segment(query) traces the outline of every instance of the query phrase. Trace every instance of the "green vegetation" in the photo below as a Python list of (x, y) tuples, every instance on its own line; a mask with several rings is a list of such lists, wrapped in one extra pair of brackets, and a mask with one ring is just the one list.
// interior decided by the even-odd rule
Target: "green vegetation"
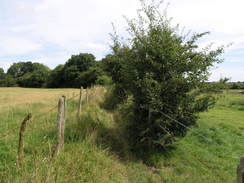
[(211, 94), (209, 88), (206, 93), (209, 70), (213, 65), (221, 62), (220, 55), (224, 50), (222, 46), (217, 49), (213, 49), (209, 46), (201, 49), (199, 46), (199, 39), (209, 33), (192, 34), (192, 35), (179, 33), (179, 27), (173, 27), (170, 23), (169, 18), (165, 16), (166, 12), (160, 13), (161, 1), (154, 1), (147, 5), (147, 1), (141, 0), (142, 7), (138, 14), (138, 18), (130, 20), (127, 18), (129, 38), (128, 42), (122, 41), (116, 31), (112, 37), (114, 42), (112, 46), (113, 53), (104, 60), (108, 65), (107, 70), (109, 70), (115, 85), (115, 93), (123, 100), (119, 103), (125, 103), (129, 97), (131, 105), (130, 110), (133, 114), (128, 125), (131, 141), (135, 150), (147, 158), (148, 156), (146, 150), (151, 151), (148, 153), (155, 153), (156, 150), (165, 150), (174, 141), (179, 137), (185, 136), (188, 128), (182, 128), (182, 126), (169, 118), (180, 121), (185, 126), (189, 127), (195, 124), (197, 117), (197, 113), (207, 110), (214, 102), (214, 98)]
[[(115, 32), (112, 36), (113, 41), (112, 52), (98, 62), (93, 54), (85, 53), (74, 55), (63, 65), (58, 65), (55, 69), (51, 70), (43, 64), (30, 62), (20, 62), (12, 64), (6, 74), (0, 67), (0, 86), (15, 86), (37, 88), (42, 89), (0, 88), (0, 113), (1, 117), (0, 136), (0, 182), (102, 182), (143, 182), (172, 182), (179, 183), (233, 182), (235, 178), (235, 167), (239, 160), (237, 155), (242, 153), (244, 136), (242, 123), (244, 116), (244, 96), (234, 91), (222, 92), (229, 87), (227, 78), (222, 79), (218, 82), (208, 83), (209, 69), (214, 65), (221, 62), (219, 55), (223, 53), (223, 46), (214, 50), (209, 46), (203, 49), (198, 46), (199, 39), (209, 33), (191, 34), (184, 35), (180, 32), (179, 27), (172, 27), (168, 18), (159, 12), (160, 2), (152, 0), (150, 5), (141, 0), (142, 8), (138, 12), (138, 19), (127, 20), (130, 38), (127, 42), (121, 41), (119, 36)], [(62, 95), (67, 95), (67, 116), (65, 136), (65, 149), (56, 157), (51, 159), (52, 149), (56, 141), (56, 108), (57, 98)], [(16, 164), (16, 158), (18, 138), (18, 128), (20, 123), (30, 111), (34, 116), (30, 122), (25, 136), (24, 161), (21, 167)], [(78, 88), (82, 87), (87, 89), (88, 102), (83, 101), (81, 116), (77, 117), (78, 89), (44, 89), (45, 88)], [(239, 84), (231, 88), (242, 88)], [(106, 87), (95, 85), (107, 85)]]
[(81, 53), (78, 55), (72, 55), (70, 59), (63, 65), (59, 65), (51, 71), (47, 66), (39, 63), (25, 62), (21, 62), (15, 63), (8, 69), (7, 73), (4, 73), (4, 69), (0, 68), (0, 86), (5, 87), (18, 86), (22, 87), (37, 88), (80, 88), (81, 85), (85, 88), (96, 84), (103, 85), (110, 85), (112, 81), (110, 78), (102, 68), (101, 63), (96, 61), (94, 55), (86, 53)]
[[(76, 120), (77, 98), (73, 100), (69, 100), (67, 104), (68, 108), (68, 118), (66, 123), (65, 140), (65, 149), (56, 157), (51, 162), (49, 158), (51, 151), (51, 147), (55, 143), (56, 133), (56, 110), (51, 112), (45, 113), (56, 104), (58, 97), (64, 93), (69, 99), (74, 95), (79, 94), (79, 90), (33, 89), (28, 89), (12, 88), (10, 92), (4, 88), (0, 89), (1, 96), (6, 93), (10, 94), (9, 98), (4, 97), (0, 98), (1, 118), (1, 122), (0, 133), (3, 134), (9, 130), (18, 126), (28, 112), (32, 112), (34, 116), (45, 114), (37, 118), (34, 117), (27, 129), (25, 137), (25, 159), (22, 167), (16, 168), (16, 160), (18, 136), (17, 130), (0, 140), (1, 147), (0, 152), (0, 182), (34, 182), (32, 183), (45, 182), (49, 183), (56, 182), (101, 182), (146, 183), (150, 182), (155, 183), (161, 182), (176, 183), (180, 183), (185, 182), (190, 183), (200, 182), (198, 183), (234, 182), (236, 175), (236, 166), (239, 162), (239, 158), (235, 156), (243, 153), (244, 137), (243, 127), (244, 113), (244, 96), (232, 91), (220, 96), (220, 99), (215, 107), (206, 112), (200, 113), (199, 119), (196, 126), (192, 128), (185, 138), (174, 143), (174, 147), (166, 152), (152, 155), (146, 163), (131, 151), (131, 147), (127, 140), (127, 133), (124, 127), (127, 122), (122, 120), (121, 111), (125, 111), (125, 107), (121, 105), (116, 111), (106, 111), (103, 107), (104, 95), (107, 89), (100, 87), (96, 87), (89, 90), (89, 104), (83, 103), (80, 122)], [(19, 94), (26, 97), (25, 102), (20, 100), (18, 104), (11, 101), (18, 99)], [(203, 135), (210, 140), (207, 140), (196, 133)], [(29, 97), (35, 93), (39, 93), (34, 97)], [(48, 100), (45, 98), (49, 96)]]

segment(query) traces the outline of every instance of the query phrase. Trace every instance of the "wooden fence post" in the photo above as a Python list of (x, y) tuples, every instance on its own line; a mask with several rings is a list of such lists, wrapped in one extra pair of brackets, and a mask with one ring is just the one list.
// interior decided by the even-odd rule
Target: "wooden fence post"
[(244, 157), (241, 157), (240, 160), (240, 165), (238, 165), (237, 170), (237, 183), (244, 183)]
[(78, 108), (77, 115), (77, 119), (79, 119), (81, 110), (82, 100), (82, 95), (83, 87), (81, 87), (80, 90), (80, 94)]
[(55, 154), (59, 154), (60, 150), (64, 147), (64, 139), (65, 123), (65, 117), (66, 119), (65, 114), (66, 116), (65, 111), (66, 105), (65, 96), (63, 96), (59, 98), (58, 107), (57, 124), (57, 144), (54, 150), (53, 155), (54, 156)]
[(21, 165), (22, 159), (23, 159), (24, 149), (24, 133), (26, 129), (27, 125), (27, 122), (31, 119), (32, 115), (30, 112), (24, 119), (21, 124), (19, 134), (19, 140), (18, 151), (17, 164), (18, 166)]
[(86, 103), (88, 103), (88, 88), (86, 88)]

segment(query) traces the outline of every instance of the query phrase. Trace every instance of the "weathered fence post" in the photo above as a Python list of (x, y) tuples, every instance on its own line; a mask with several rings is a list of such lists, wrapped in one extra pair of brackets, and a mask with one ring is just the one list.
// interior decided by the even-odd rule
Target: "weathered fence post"
[(65, 123), (65, 111), (66, 105), (65, 96), (63, 96), (59, 98), (58, 107), (57, 124), (57, 144), (54, 150), (53, 155), (54, 156), (55, 154), (59, 154), (60, 150), (64, 147), (64, 139)]
[(88, 88), (86, 88), (86, 103), (88, 103)]
[(27, 126), (27, 122), (31, 119), (32, 115), (30, 112), (24, 119), (21, 124), (19, 134), (19, 140), (18, 151), (17, 164), (18, 166), (22, 164), (21, 163), (23, 158), (24, 150), (23, 152), (24, 148), (24, 134)]
[(83, 87), (81, 87), (80, 90), (80, 94), (78, 108), (77, 115), (77, 119), (79, 119), (81, 110), (82, 100), (82, 95)]
[(238, 165), (237, 170), (237, 183), (244, 183), (244, 157), (241, 157), (240, 160), (240, 165)]

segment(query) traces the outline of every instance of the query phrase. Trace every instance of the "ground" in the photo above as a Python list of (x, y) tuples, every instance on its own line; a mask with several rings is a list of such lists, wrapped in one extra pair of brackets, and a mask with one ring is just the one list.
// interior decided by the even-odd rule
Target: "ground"
[[(108, 182), (135, 183), (161, 182), (176, 183), (199, 183), (234, 182), (236, 177), (236, 167), (239, 162), (239, 156), (244, 154), (243, 150), (244, 144), (244, 96), (235, 91), (228, 91), (219, 96), (219, 100), (215, 107), (206, 112), (200, 113), (197, 125), (191, 129), (186, 137), (176, 142), (171, 150), (151, 157), (151, 161), (155, 162), (154, 166), (146, 164), (132, 153), (126, 140), (119, 116), (118, 111), (106, 111), (102, 106), (106, 89), (102, 87), (94, 87), (88, 91), (88, 103), (86, 99), (86, 92), (83, 90), (83, 102), (81, 116), (77, 118), (77, 110), (79, 89), (35, 89), (13, 88), (0, 88), (0, 182), (31, 182), (35, 183), (44, 182), (85, 182), (104, 183)], [(57, 157), (50, 159), (51, 151), (56, 142), (56, 123), (57, 111), (56, 107), (58, 98), (63, 95), (67, 97), (67, 115), (65, 137), (65, 147)], [(28, 124), (25, 136), (24, 160), (21, 167), (16, 165), (16, 159), (18, 143), (18, 129), (22, 120), (29, 112), (34, 116)]]

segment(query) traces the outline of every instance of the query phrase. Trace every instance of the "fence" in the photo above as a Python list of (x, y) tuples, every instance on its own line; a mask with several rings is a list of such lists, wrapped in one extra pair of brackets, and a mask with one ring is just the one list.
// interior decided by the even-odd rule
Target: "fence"
[(72, 95), (74, 96), (68, 99), (66, 99), (65, 95), (60, 97), (57, 105), (56, 105), (50, 109), (42, 113), (37, 115), (33, 115), (32, 113), (28, 113), (21, 123), (20, 127), (18, 126), (8, 131), (1, 135), (0, 134), (0, 139), (2, 139), (12, 134), (15, 134), (18, 129), (19, 131), (18, 143), (17, 154), (16, 163), (19, 168), (22, 164), (24, 157), (24, 149), (25, 143), (26, 129), (31, 125), (31, 121), (35, 119), (36, 120), (46, 116), (48, 114), (55, 110), (57, 110), (57, 118), (56, 125), (57, 129), (56, 132), (57, 140), (56, 144), (53, 145), (52, 150), (52, 154), (51, 158), (52, 158), (60, 153), (59, 152), (63, 149), (64, 145), (64, 144), (65, 122), (67, 117), (66, 115), (67, 113), (66, 112), (67, 102), (72, 100), (79, 96), (79, 99), (77, 113), (78, 120), (81, 112), (82, 104), (84, 100), (88, 103), (88, 89), (86, 89), (86, 95), (84, 99), (83, 94), (83, 89), (81, 86), (80, 93), (77, 95)]
[[(236, 179), (237, 183), (244, 183), (244, 157), (240, 157), (240, 156), (227, 149), (224, 149), (228, 152), (236, 157), (240, 158), (240, 163), (241, 164), (237, 165), (237, 177)], [(190, 130), (197, 135), (201, 137), (210, 143), (214, 143), (214, 141), (204, 135), (201, 134), (192, 129), (185, 125), (181, 122), (162, 112), (161, 111), (161, 115), (173, 121), (178, 124), (184, 128), (186, 128), (189, 130)], [(194, 159), (200, 163), (201, 165), (207, 169), (210, 169), (210, 167), (205, 163), (200, 160), (195, 156), (188, 151), (188, 155), (189, 155)], [(226, 181), (221, 177), (223, 176), (216, 171), (214, 173), (218, 176), (220, 181), (222, 182)], [(151, 114), (152, 110), (150, 107), (148, 115), (148, 119), (150, 122), (151, 118)], [(171, 133), (166, 129), (162, 127), (160, 128), (165, 131), (167, 134), (171, 135)], [(217, 145), (219, 144), (214, 144)]]
[[(18, 167), (22, 166), (22, 162), (24, 158), (25, 132), (32, 119), (36, 119), (41, 118), (52, 111), (57, 110), (57, 114), (56, 127), (57, 128), (56, 133), (57, 139), (56, 144), (53, 144), (51, 158), (57, 156), (64, 147), (65, 124), (67, 117), (66, 109), (68, 101), (72, 100), (79, 96), (77, 108), (77, 112), (76, 116), (79, 121), (82, 109), (82, 104), (84, 100), (88, 104), (89, 97), (89, 93), (88, 89), (84, 90), (81, 86), (80, 93), (68, 99), (64, 96), (60, 97), (57, 105), (47, 111), (37, 115), (30, 113), (23, 119), (21, 125), (8, 131), (0, 136), (0, 139), (14, 133), (19, 129), (19, 134), (17, 154), (16, 162)], [(236, 157), (240, 158), (240, 163), (237, 167), (237, 183), (244, 183), (244, 157), (240, 157), (227, 149), (225, 150)], [(192, 132), (206, 140), (211, 143), (215, 143), (211, 139), (193, 130), (185, 125), (179, 121), (173, 118), (169, 115), (162, 112), (161, 115), (171, 120), (180, 125), (184, 128), (189, 128)], [(194, 160), (198, 162), (207, 169), (210, 169), (208, 165), (190, 152), (188, 153)], [(222, 177), (217, 171), (213, 172), (219, 177), (220, 182), (224, 182)], [(149, 110), (148, 118), (149, 122), (151, 119), (151, 115), (152, 109)], [(171, 135), (171, 133), (165, 128), (161, 127), (167, 134)]]

